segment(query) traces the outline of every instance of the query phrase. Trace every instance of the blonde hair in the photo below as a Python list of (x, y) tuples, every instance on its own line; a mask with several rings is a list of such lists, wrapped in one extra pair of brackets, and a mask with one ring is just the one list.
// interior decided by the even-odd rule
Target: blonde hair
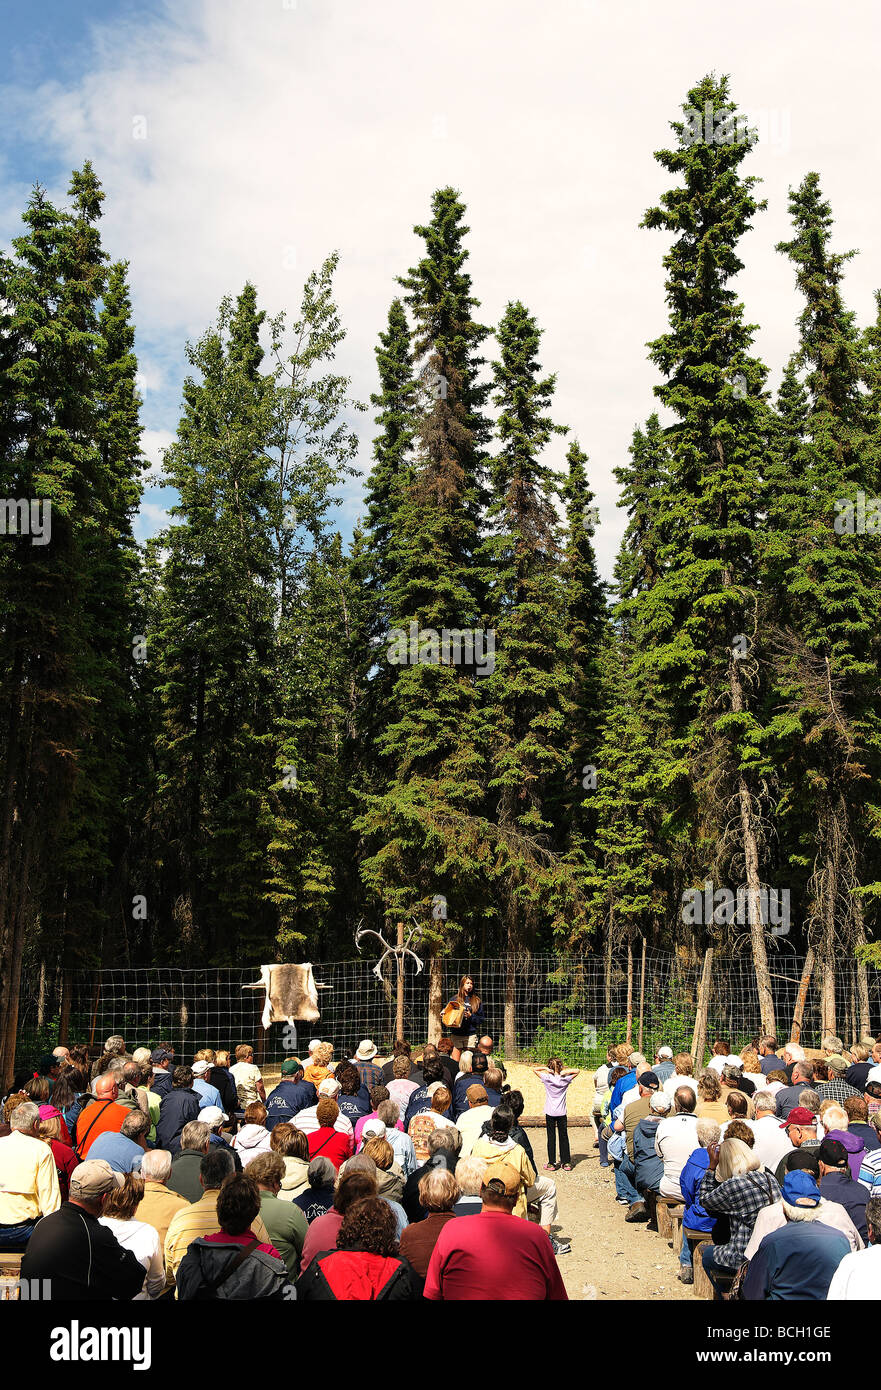
[(716, 1176), (718, 1181), (723, 1182), (732, 1177), (744, 1175), (745, 1173), (758, 1170), (762, 1165), (759, 1158), (742, 1140), (733, 1138), (724, 1140), (720, 1146)]
[(61, 1118), (57, 1116), (51, 1118), (43, 1119), (38, 1122), (37, 1129), (37, 1137), (48, 1144), (53, 1140), (60, 1141), (61, 1135)]
[(740, 1055), (743, 1062), (743, 1071), (747, 1074), (758, 1074), (762, 1071), (758, 1055), (754, 1049), (748, 1048), (744, 1048)]
[(487, 1167), (487, 1161), (476, 1155), (470, 1155), (459, 1160), (456, 1166), (456, 1172), (455, 1179), (463, 1195), (475, 1196), (480, 1194)]
[(314, 1050), (312, 1054), (312, 1060), (315, 1065), (326, 1067), (332, 1059), (334, 1050), (333, 1045), (327, 1042), (321, 1042)]

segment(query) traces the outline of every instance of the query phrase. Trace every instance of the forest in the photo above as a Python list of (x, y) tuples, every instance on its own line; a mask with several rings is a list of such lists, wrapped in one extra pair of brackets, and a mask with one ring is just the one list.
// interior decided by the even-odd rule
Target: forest
[[(100, 174), (87, 162), (73, 174), (64, 206), (36, 186), (0, 270), (0, 971), (0, 1071), (14, 1051), (21, 980), (38, 972), (63, 1025), (72, 971), (94, 966), (336, 960), (353, 954), (355, 928), (417, 923), (428, 960), (470, 954), (515, 963), (529, 952), (607, 955), (641, 939), (696, 960), (708, 945), (753, 958), (764, 1026), (775, 1024), (768, 956), (781, 946), (810, 953), (834, 1030), (836, 961), (872, 958), (881, 894), (881, 697), (878, 692), (881, 562), (881, 315), (861, 325), (842, 295), (847, 260), (817, 171), (789, 190), (790, 237), (779, 245), (779, 273), (796, 283), (800, 306), (787, 365), (774, 391), (734, 284), (747, 254), (744, 238), (766, 208), (749, 164), (754, 142), (724, 78), (709, 74), (687, 93), (658, 160), (668, 189), (644, 214), (644, 255), (658, 257), (669, 315), (663, 332), (646, 347), (657, 381), (616, 478), (628, 522), (611, 584), (598, 573), (590, 443), (556, 416), (554, 364), (543, 362), (541, 306), (511, 298), (498, 324), (484, 324), (469, 268), (467, 208), (452, 186), (434, 192), (376, 335), (375, 394), (359, 403), (335, 363), (345, 329), (335, 298), (335, 251), (306, 278), (298, 305), (262, 305), (253, 282), (234, 287), (188, 353), (179, 424), (161, 471), (175, 498), (168, 528), (142, 546), (132, 532), (145, 480), (129, 268), (102, 247)], [(359, 525), (344, 539), (335, 523), (335, 499), (359, 472), (365, 489)], [(367, 458), (352, 424), (360, 410), (375, 421)], [(565, 468), (550, 463), (555, 437), (564, 437)], [(695, 134), (694, 111), (723, 117)]]

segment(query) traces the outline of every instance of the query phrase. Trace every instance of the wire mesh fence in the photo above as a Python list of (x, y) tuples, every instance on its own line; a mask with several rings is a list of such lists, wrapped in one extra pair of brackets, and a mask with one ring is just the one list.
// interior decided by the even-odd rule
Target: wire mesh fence
[[(261, 1028), (262, 991), (244, 988), (259, 978), (259, 967), (182, 969), (114, 969), (73, 973), (68, 1041), (90, 1042), (94, 1052), (112, 1032), (122, 1034), (130, 1048), (168, 1041), (183, 1058), (204, 1046), (235, 1048), (241, 1042), (253, 1043), (260, 1063), (271, 1067), (304, 1046), (313, 1034), (334, 1042), (338, 1056), (369, 1036), (386, 1053), (395, 1037), (396, 966), (391, 960), (382, 980), (377, 978), (368, 959), (314, 964), (322, 1018), (318, 1023), (297, 1025), (299, 1037), (283, 1025)], [(442, 964), (444, 1003), (455, 995), (462, 975), (472, 975), (484, 1005), (486, 1027), (504, 1056), (539, 1061), (558, 1054), (571, 1064), (589, 1065), (600, 1061), (609, 1043), (624, 1041), (630, 1012), (632, 1042), (648, 1053), (663, 1044), (686, 1051), (691, 1048), (702, 963), (689, 963), (676, 955), (649, 949), (644, 968), (639, 953), (634, 956), (629, 987), (627, 959), (621, 957), (526, 955), (510, 968), (504, 959), (448, 958)], [(736, 1051), (759, 1033), (761, 1027), (758, 995), (752, 959), (716, 957), (711, 980), (707, 1034), (727, 1038)], [(20, 1010), (18, 1059), (22, 1064), (58, 1039), (58, 1017), (40, 1017), (37, 983), (24, 980)], [(805, 960), (780, 954), (770, 964), (779, 1037), (788, 1039)], [(842, 961), (836, 973), (836, 1030), (848, 1042), (862, 1033), (856, 962)], [(409, 960), (405, 972), (405, 1035), (415, 1043), (425, 1042), (429, 1030), (429, 970), (417, 973)], [(819, 985), (812, 980), (805, 1001), (801, 1040), (806, 1046), (818, 1046), (822, 1030)], [(869, 1027), (881, 1027), (881, 974), (868, 969)], [(505, 1036), (506, 1004), (514, 1025)]]

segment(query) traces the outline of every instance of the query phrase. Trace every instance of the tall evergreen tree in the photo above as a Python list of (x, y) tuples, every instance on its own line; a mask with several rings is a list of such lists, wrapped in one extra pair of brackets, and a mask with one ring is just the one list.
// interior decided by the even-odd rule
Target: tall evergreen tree
[[(731, 104), (727, 79), (709, 75), (688, 93), (683, 120), (673, 123), (679, 146), (656, 152), (658, 162), (681, 181), (645, 214), (644, 225), (671, 233), (674, 241), (664, 257), (670, 328), (650, 345), (651, 358), (666, 379), (654, 391), (677, 418), (667, 431), (669, 474), (662, 520), (661, 575), (642, 603), (644, 633), (652, 645), (635, 657), (635, 674), (650, 666), (668, 697), (679, 770), (677, 796), (698, 840), (700, 877), (732, 871), (746, 882), (750, 937), (763, 1027), (773, 1028), (774, 1012), (760, 904), (763, 842), (757, 745), (762, 733), (755, 712), (754, 670), (756, 615), (755, 533), (761, 457), (767, 409), (763, 397), (765, 369), (750, 353), (753, 333), (729, 280), (742, 268), (737, 246), (761, 206), (752, 195), (756, 180), (739, 172), (750, 150)], [(695, 138), (694, 113), (700, 113), (704, 130)]]

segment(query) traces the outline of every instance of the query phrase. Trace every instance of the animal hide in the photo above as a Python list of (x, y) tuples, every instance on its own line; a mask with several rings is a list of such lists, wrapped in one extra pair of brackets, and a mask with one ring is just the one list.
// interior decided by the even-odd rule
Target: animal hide
[(261, 966), (261, 981), (244, 988), (264, 988), (265, 1000), (261, 1021), (264, 1029), (268, 1029), (272, 1023), (281, 1022), (292, 1024), (296, 1021), (314, 1023), (319, 1019), (318, 996), (311, 963), (299, 964), (274, 964)]

